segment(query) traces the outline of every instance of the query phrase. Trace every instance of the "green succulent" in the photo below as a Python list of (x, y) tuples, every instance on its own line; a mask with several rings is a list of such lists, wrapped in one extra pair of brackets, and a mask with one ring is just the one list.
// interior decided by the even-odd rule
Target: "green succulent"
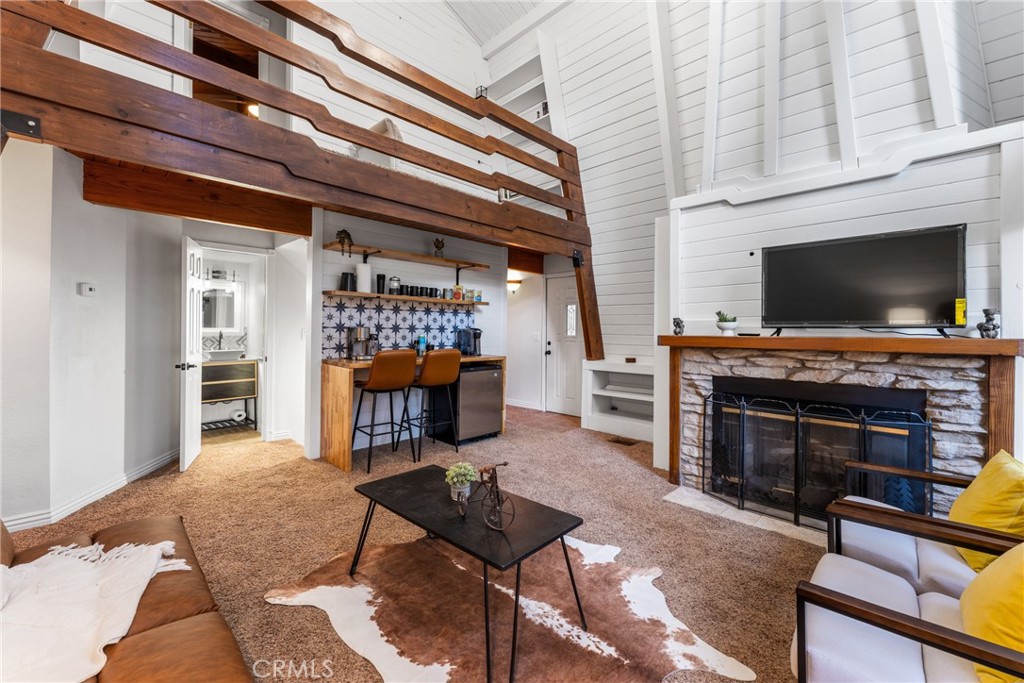
[(717, 321), (726, 323), (731, 322), (736, 322), (736, 316), (730, 315), (720, 310), (716, 311)]
[(476, 479), (476, 470), (470, 463), (464, 462), (459, 462), (448, 468), (445, 475), (445, 480), (450, 486), (457, 487), (462, 487), (470, 483)]

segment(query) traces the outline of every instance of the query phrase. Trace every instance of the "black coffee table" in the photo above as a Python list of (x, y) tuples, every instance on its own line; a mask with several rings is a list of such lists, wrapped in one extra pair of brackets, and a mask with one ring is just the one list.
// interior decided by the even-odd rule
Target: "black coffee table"
[(564, 535), (584, 523), (581, 518), (519, 496), (506, 494), (514, 501), (515, 520), (503, 533), (486, 526), (481, 515), (479, 503), (470, 503), (465, 518), (460, 516), (455, 502), (450, 498), (450, 488), (445, 482), (445, 469), (434, 464), (411, 471), (359, 485), (354, 490), (370, 499), (350, 571), (354, 576), (365, 543), (376, 507), (380, 505), (434, 536), (447, 542), (483, 563), (486, 662), (487, 680), (491, 682), (491, 657), (488, 566), (503, 571), (516, 566), (516, 583), (510, 670), (510, 681), (515, 677), (521, 569), (522, 561), (557, 540), (561, 541), (570, 580), (584, 631), (587, 626), (564, 539)]

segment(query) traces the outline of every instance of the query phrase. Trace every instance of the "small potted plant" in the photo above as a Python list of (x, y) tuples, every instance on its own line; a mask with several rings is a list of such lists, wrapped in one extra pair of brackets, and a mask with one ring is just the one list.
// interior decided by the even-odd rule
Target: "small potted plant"
[(476, 479), (477, 471), (472, 465), (466, 462), (458, 462), (447, 469), (445, 476), (445, 481), (451, 488), (451, 498), (457, 501), (460, 493), (467, 499), (470, 494), (471, 483)]
[(718, 328), (722, 332), (722, 336), (735, 336), (735, 330), (738, 324), (735, 316), (730, 315), (720, 310), (716, 312), (717, 320), (716, 324)]

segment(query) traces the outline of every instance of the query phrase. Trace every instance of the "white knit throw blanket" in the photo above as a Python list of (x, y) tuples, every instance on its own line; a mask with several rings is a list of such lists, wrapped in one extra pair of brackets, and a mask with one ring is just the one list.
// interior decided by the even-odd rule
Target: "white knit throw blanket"
[(101, 544), (85, 547), (59, 546), (32, 562), (10, 567), (0, 565), (2, 588), (0, 615), (0, 682), (79, 682), (97, 674), (105, 664), (104, 646), (118, 641), (126, 634), (134, 618), (139, 601), (151, 578), (158, 572), (190, 569), (183, 559), (168, 559), (174, 552), (174, 542), (166, 541), (155, 545), (125, 544), (105, 553)]

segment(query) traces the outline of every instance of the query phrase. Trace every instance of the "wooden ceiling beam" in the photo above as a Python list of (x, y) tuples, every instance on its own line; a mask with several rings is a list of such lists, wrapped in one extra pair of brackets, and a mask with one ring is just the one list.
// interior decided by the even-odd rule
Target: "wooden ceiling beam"
[(519, 227), (501, 228), (424, 209), (418, 206), (384, 199), (292, 176), (283, 165), (156, 131), (130, 123), (115, 120), (13, 93), (4, 92), (4, 105), (37, 117), (44, 122), (42, 142), (67, 149), (79, 154), (91, 154), (164, 171), (172, 171), (256, 189), (272, 189), (275, 194), (310, 203), (330, 210), (501, 246), (517, 246), (542, 252), (568, 256), (581, 245), (564, 239), (546, 236)]
[(417, 206), (440, 213), (469, 219), (500, 228), (514, 227), (577, 243), (590, 244), (589, 230), (585, 224), (574, 223), (508, 202), (499, 204), (405, 174), (323, 150), (306, 136), (150, 85), (20, 43), (4, 41), (4, 58), (0, 64), (0, 79), (4, 93), (19, 93), (45, 101), (50, 101), (117, 120), (129, 121), (153, 130), (214, 146), (219, 150), (231, 150), (284, 165), (293, 176)]
[(83, 176), (83, 198), (89, 202), (131, 210), (228, 224), (308, 237), (312, 231), (312, 204), (260, 191), (169, 172), (151, 173), (87, 159), (84, 163)]

